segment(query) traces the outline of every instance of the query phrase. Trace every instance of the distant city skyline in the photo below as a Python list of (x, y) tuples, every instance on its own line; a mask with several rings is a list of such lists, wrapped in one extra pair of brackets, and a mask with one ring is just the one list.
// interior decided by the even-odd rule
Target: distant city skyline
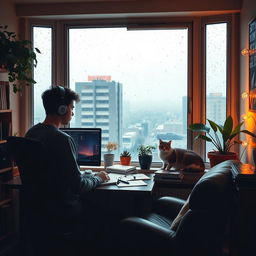
[[(69, 28), (69, 63), (68, 70), (70, 79), (68, 83), (71, 89), (75, 90), (75, 83), (84, 82), (89, 82), (88, 76), (111, 76), (112, 80), (123, 85), (122, 103), (124, 132), (134, 129), (140, 137), (139, 141), (157, 144), (156, 135), (160, 129), (172, 129), (176, 132), (180, 130), (181, 135), (186, 135), (187, 111), (186, 100), (188, 88), (188, 28), (175, 29), (129, 30), (123, 28)], [(226, 74), (222, 71), (226, 69), (226, 23), (207, 25), (206, 34), (207, 67), (206, 74), (206, 98), (212, 93), (221, 93), (226, 98)], [(43, 54), (39, 55), (38, 66), (35, 70), (35, 77), (38, 82), (34, 90), (34, 122), (41, 122), (45, 116), (41, 101), (41, 93), (51, 86), (52, 77), (51, 73), (52, 53), (51, 44), (52, 46), (51, 28), (36, 27), (33, 32), (35, 47), (42, 49)], [(186, 147), (187, 140), (185, 136), (182, 140), (176, 140), (174, 145)], [(142, 130), (147, 129), (148, 137)], [(72, 119), (71, 126), (75, 123)]]

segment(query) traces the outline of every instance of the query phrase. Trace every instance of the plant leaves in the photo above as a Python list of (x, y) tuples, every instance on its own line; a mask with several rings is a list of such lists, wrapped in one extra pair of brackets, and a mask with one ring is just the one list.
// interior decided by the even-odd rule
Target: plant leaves
[(233, 120), (231, 116), (228, 116), (226, 120), (225, 121), (223, 128), (223, 132), (225, 135), (225, 136), (229, 137), (232, 132), (233, 126)]
[(256, 135), (253, 133), (247, 130), (241, 130), (240, 132), (244, 133), (253, 137), (256, 138)]
[(238, 124), (232, 132), (231, 135), (239, 133), (242, 125), (245, 123), (243, 122), (242, 122)]
[(35, 49), (37, 53), (41, 53), (41, 51), (37, 48), (35, 48)]
[(207, 120), (209, 123), (211, 127), (214, 131), (215, 133), (217, 130), (217, 124), (214, 122), (208, 119)]
[(208, 133), (210, 132), (210, 128), (207, 126), (201, 123), (194, 123), (196, 124), (191, 124), (189, 127), (190, 130), (198, 132), (204, 132)]
[(208, 142), (212, 142), (212, 139), (204, 135), (200, 134), (196, 136), (194, 140), (201, 139), (208, 141)]

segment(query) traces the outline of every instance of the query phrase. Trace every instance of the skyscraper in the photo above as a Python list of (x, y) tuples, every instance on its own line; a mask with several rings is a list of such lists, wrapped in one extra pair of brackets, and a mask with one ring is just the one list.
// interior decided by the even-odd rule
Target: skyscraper
[(218, 124), (223, 124), (226, 118), (226, 97), (223, 96), (222, 93), (210, 93), (207, 97), (207, 119), (209, 119), (217, 123)]
[(75, 119), (76, 127), (85, 127), (92, 128), (97, 127), (102, 128), (102, 151), (105, 152), (105, 146), (108, 141), (115, 142), (119, 143), (119, 148), (122, 148), (122, 137), (123, 129), (122, 125), (123, 121), (122, 90), (122, 84), (111, 80), (111, 76), (88, 76), (88, 82), (75, 82), (75, 88), (76, 92), (80, 95), (80, 102), (76, 106), (76, 112)]

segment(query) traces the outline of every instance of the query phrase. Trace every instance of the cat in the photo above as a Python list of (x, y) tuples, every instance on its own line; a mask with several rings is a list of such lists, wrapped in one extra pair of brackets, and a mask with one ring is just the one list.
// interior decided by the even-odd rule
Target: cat
[(172, 141), (167, 142), (160, 139), (159, 142), (159, 149), (160, 153), (159, 154), (160, 158), (163, 162), (163, 166), (160, 168), (163, 170), (169, 170), (173, 168), (180, 171), (201, 172), (205, 171), (205, 166), (203, 161), (201, 157), (196, 153), (190, 150), (183, 149), (177, 148), (172, 148), (171, 145)]

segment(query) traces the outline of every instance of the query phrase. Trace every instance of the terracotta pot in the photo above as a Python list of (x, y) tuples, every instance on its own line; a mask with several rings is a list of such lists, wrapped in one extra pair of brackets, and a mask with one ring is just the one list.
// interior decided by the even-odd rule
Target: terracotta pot
[(120, 164), (123, 165), (130, 165), (131, 160), (131, 156), (120, 156)]
[(210, 166), (212, 167), (218, 164), (227, 160), (238, 160), (238, 156), (237, 153), (233, 152), (229, 152), (225, 154), (221, 154), (217, 152), (208, 152), (208, 155), (207, 155), (210, 161)]

